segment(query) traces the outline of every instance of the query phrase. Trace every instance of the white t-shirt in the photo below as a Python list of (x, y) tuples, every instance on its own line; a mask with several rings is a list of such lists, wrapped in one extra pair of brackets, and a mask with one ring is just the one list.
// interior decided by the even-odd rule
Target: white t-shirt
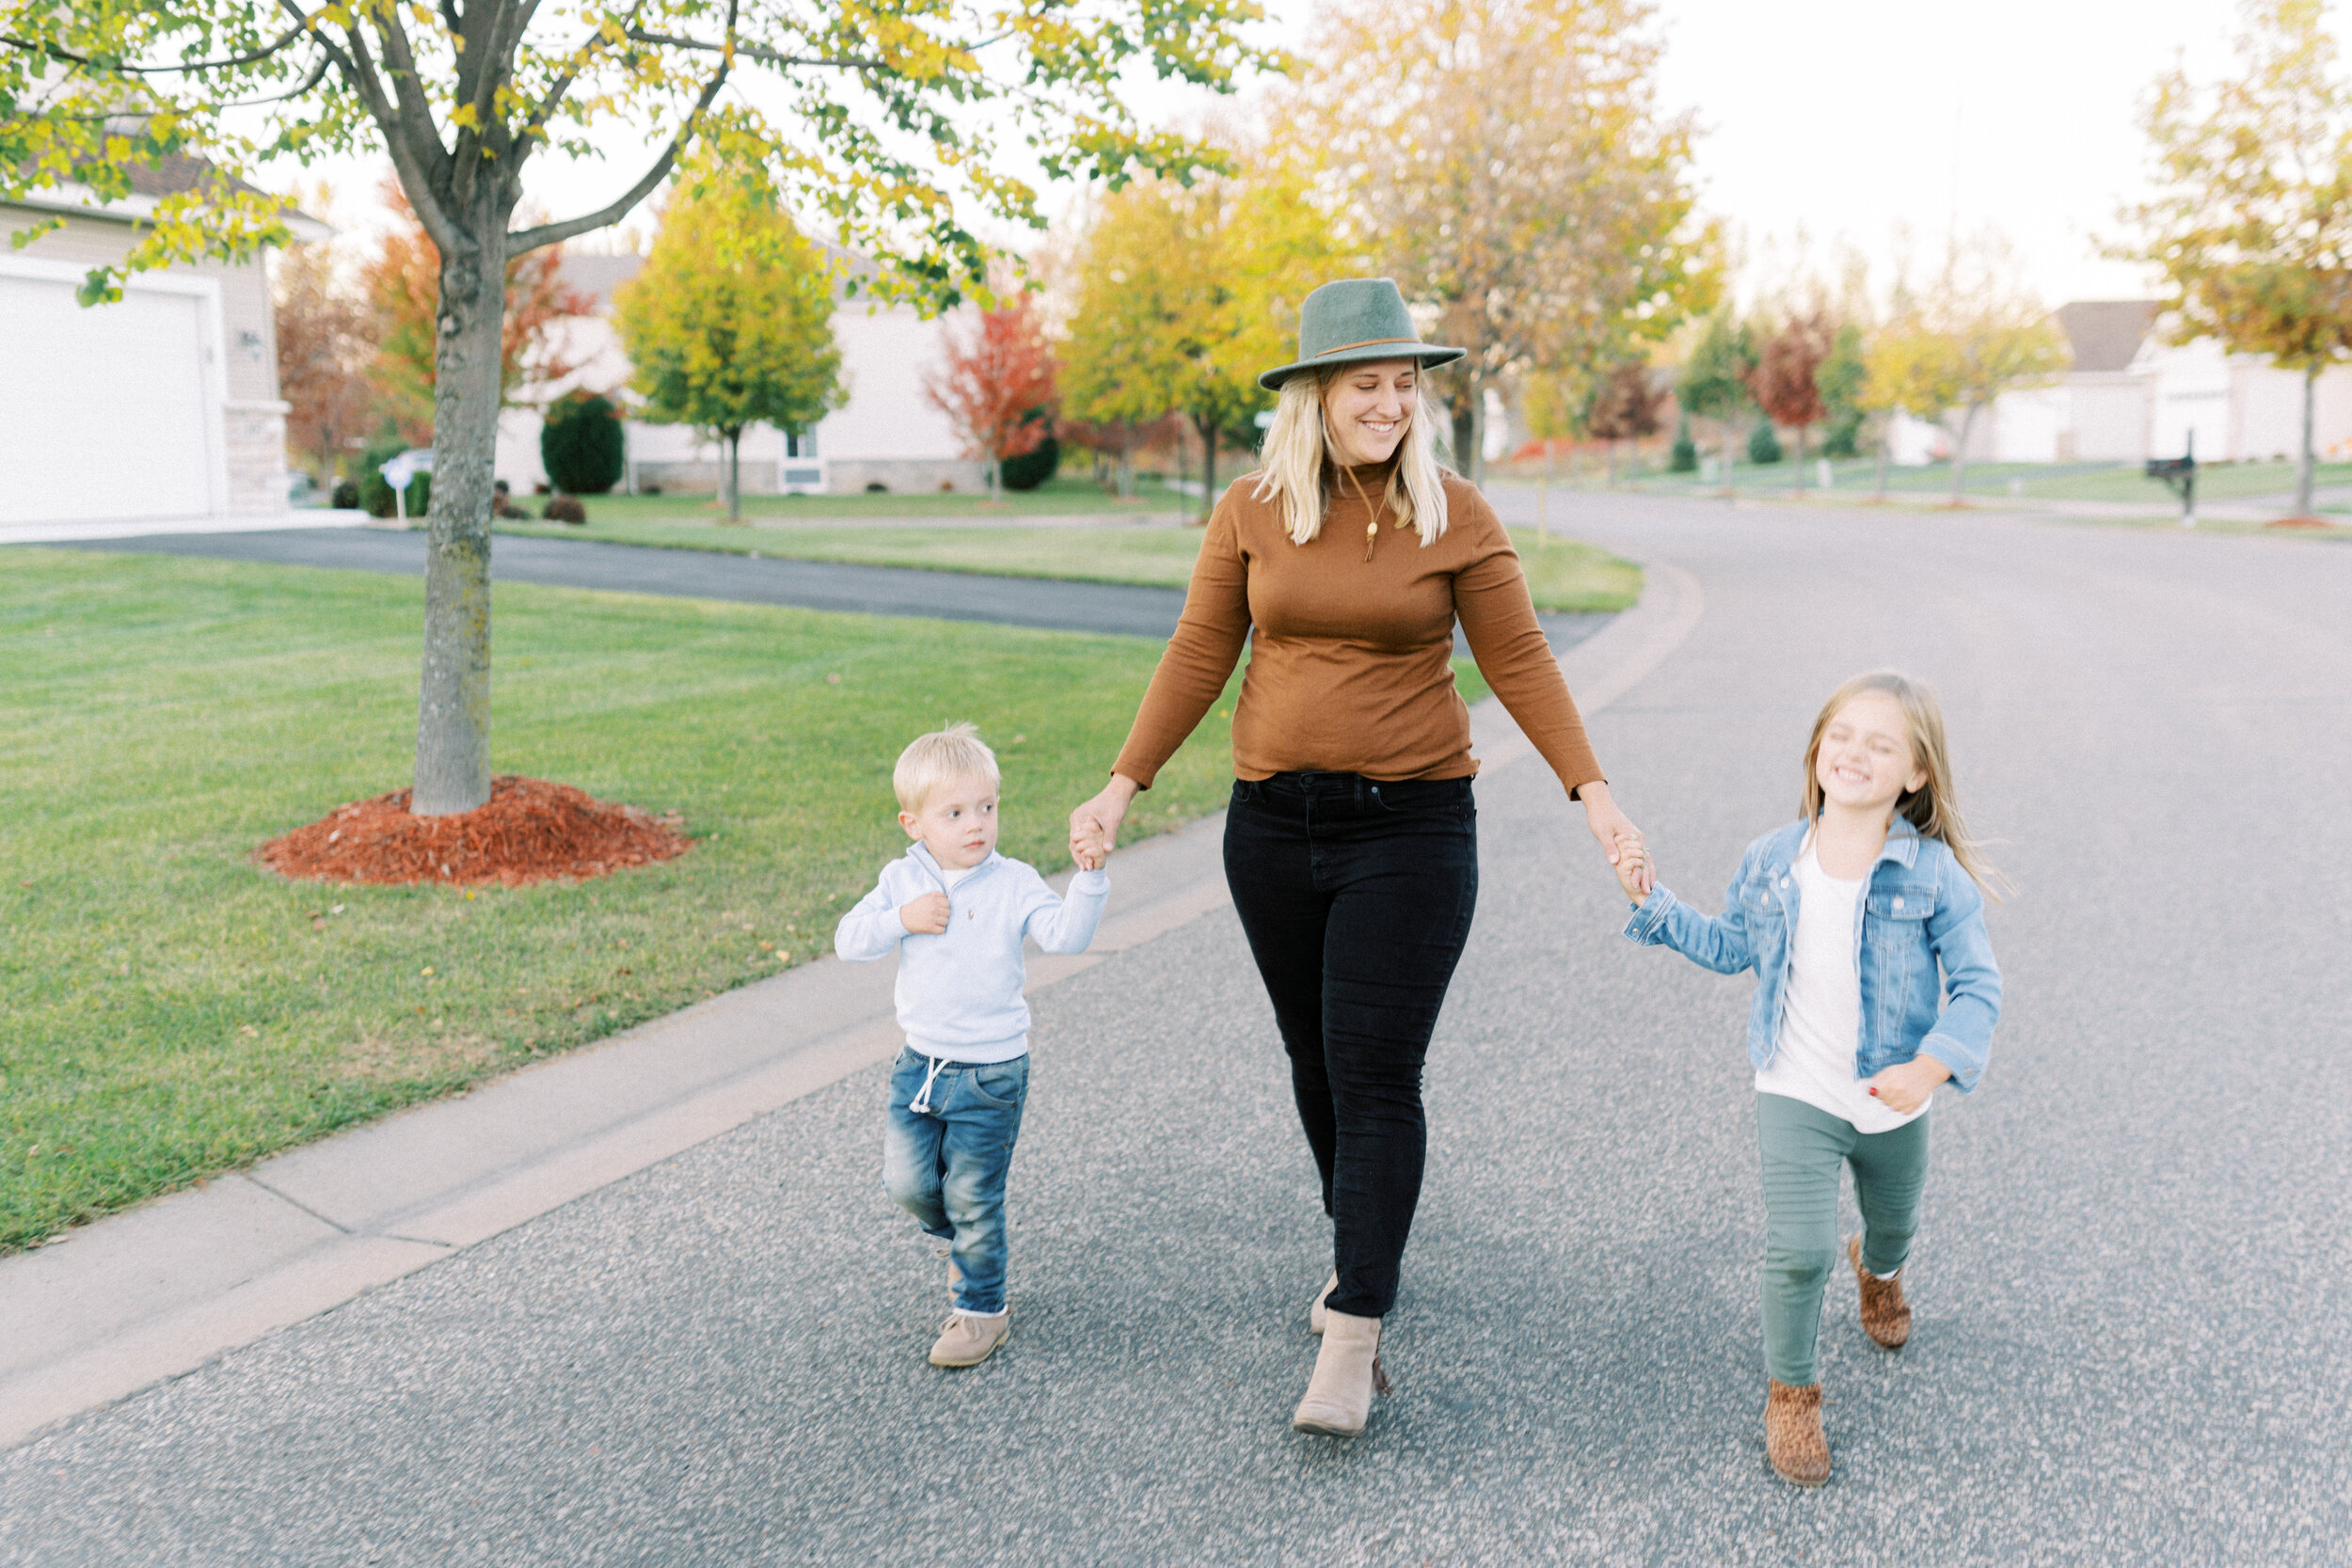
[(1856, 1076), (1860, 1009), (1856, 943), (1858, 905), (1867, 881), (1833, 879), (1822, 870), (1809, 843), (1793, 867), (1799, 895), (1797, 929), (1791, 934), (1791, 957), (1777, 1049), (1770, 1064), (1756, 1073), (1756, 1090), (1799, 1100), (1851, 1123), (1860, 1132), (1876, 1133), (1900, 1127), (1927, 1110), (1925, 1101), (1915, 1113), (1899, 1114), (1868, 1092), (1866, 1082)]
[(963, 880), (973, 874), (978, 867), (954, 868), (942, 866), (941, 871), (942, 879), (947, 891), (952, 894), (953, 890)]

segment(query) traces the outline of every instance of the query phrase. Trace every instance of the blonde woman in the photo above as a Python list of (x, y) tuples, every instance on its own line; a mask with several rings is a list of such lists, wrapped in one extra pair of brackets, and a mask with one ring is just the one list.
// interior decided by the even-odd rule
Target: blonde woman
[(1421, 1187), (1425, 1143), (1420, 1076), (1428, 1041), (1471, 922), (1478, 879), (1469, 720), (1450, 670), (1457, 617), (1484, 676), (1558, 777), (1613, 861), (1640, 835), (1615, 807), (1532, 603), (1517, 554), (1491, 507), (1437, 458), (1441, 418), (1423, 398), (1422, 372), (1463, 352), (1422, 343), (1391, 280), (1357, 279), (1323, 285), (1303, 303), (1299, 358), (1260, 376), (1279, 396), (1259, 469), (1230, 486), (1209, 522), (1181, 618), (1104, 790), (1072, 814), (1073, 847), (1082, 857), (1108, 851), (1126, 811), (1220, 694), (1247, 641), (1255, 640), (1232, 728), (1236, 777), (1223, 847), (1230, 886), (1289, 1055), (1296, 1104), (1333, 1226), (1334, 1273), (1309, 1310), (1323, 1345), (1294, 1425), (1349, 1437), (1364, 1429), (1375, 1389), (1386, 1386), (1377, 1353)]

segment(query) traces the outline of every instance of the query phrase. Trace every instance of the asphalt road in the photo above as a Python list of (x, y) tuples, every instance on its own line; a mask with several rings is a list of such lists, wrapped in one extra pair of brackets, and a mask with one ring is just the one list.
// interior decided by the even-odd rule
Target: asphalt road
[[(1180, 589), (847, 564), (502, 534), (493, 544), (493, 576), (498, 580), (788, 606), (831, 611), (974, 621), (1054, 629), (1167, 638), (1174, 628), (1185, 597)], [(426, 562), (422, 532), (374, 529), (314, 529), (210, 534), (169, 534), (75, 542), (59, 547), (169, 554), (422, 577)], [(1571, 646), (1612, 619), (1606, 612), (1538, 615), (1555, 650)]]
[(1967, 813), (2019, 888), (1991, 917), (2010, 1000), (1981, 1091), (1940, 1101), (1910, 1348), (1888, 1356), (1860, 1336), (1850, 1282), (1833, 1286), (1823, 1347), (1836, 1479), (1812, 1495), (1784, 1487), (1764, 1465), (1756, 1278), (1762, 1229), (1741, 1026), (1750, 987), (1622, 942), (1623, 905), (1574, 813), (1529, 759), (1482, 780), (1483, 906), (1431, 1059), (1431, 1176), (1386, 1350), (1398, 1387), (1352, 1446), (1286, 1429), (1314, 1354), (1303, 1314), (1328, 1256), (1270, 1021), (1230, 912), (1217, 912), (1041, 996), (1031, 1111), (1013, 1175), (1015, 1336), (992, 1364), (952, 1375), (923, 1365), (945, 1282), (878, 1188), (880, 1070), (867, 1072), (309, 1323), (0, 1457), (0, 1561), (14, 1563), (1873, 1563), (2299, 1564), (2352, 1560), (2351, 1051), (2352, 550), (2307, 542), (1623, 499), (1587, 502), (1582, 532), (1680, 563), (1702, 581), (1708, 610), (1689, 643), (1594, 726), (1620, 799), (1648, 832), (1667, 882), (1711, 909), (1745, 841), (1792, 814), (1806, 725), (1827, 688), (1856, 669), (1899, 662), (1942, 689)]

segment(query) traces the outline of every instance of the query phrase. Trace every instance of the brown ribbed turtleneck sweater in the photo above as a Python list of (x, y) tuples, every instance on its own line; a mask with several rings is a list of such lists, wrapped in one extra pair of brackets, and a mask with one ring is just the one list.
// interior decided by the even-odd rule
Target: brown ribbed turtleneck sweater
[[(1537, 622), (1518, 556), (1495, 513), (1473, 486), (1449, 472), (1444, 480), (1450, 527), (1426, 547), (1414, 531), (1396, 526), (1384, 500), (1390, 464), (1343, 473), (1321, 531), (1304, 546), (1291, 542), (1275, 503), (1252, 499), (1256, 474), (1235, 481), (1214, 510), (1178, 623), (1114, 769), (1146, 787), (1219, 695), (1254, 627), (1256, 635), (1232, 728), (1235, 773), (1248, 781), (1289, 770), (1353, 771), (1375, 779), (1443, 779), (1475, 774), (1468, 711), (1455, 690), (1450, 661), (1457, 616), (1484, 678), (1570, 792), (1603, 777), (1556, 660)], [(1367, 526), (1373, 506), (1382, 515), (1367, 557)]]

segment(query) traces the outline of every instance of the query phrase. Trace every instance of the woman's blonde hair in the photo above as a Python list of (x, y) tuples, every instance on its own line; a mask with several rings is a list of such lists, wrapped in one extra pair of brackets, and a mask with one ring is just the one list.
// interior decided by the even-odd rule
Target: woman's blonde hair
[[(1273, 418), (1262, 446), (1262, 467), (1253, 499), (1278, 502), (1286, 531), (1295, 544), (1304, 545), (1318, 535), (1343, 467), (1328, 436), (1323, 407), (1324, 392), (1334, 379), (1361, 367), (1351, 365), (1295, 374), (1281, 384)], [(1448, 521), (1439, 452), (1446, 440), (1446, 421), (1416, 382), (1413, 403), (1383, 499), (1399, 520), (1415, 526), (1424, 547), (1444, 533)]]
[(1855, 697), (1873, 692), (1893, 696), (1902, 710), (1913, 763), (1927, 775), (1922, 788), (1900, 795), (1895, 809), (1923, 835), (1940, 840), (1982, 890), (1998, 899), (2009, 882), (1985, 858), (1981, 845), (1968, 834), (1956, 801), (1943, 719), (1937, 698), (1930, 686), (1895, 671), (1883, 670), (1851, 676), (1834, 691), (1816, 719), (1804, 761), (1803, 815), (1807, 823), (1818, 821), (1825, 801), (1816, 771), (1823, 736), (1836, 715)]

